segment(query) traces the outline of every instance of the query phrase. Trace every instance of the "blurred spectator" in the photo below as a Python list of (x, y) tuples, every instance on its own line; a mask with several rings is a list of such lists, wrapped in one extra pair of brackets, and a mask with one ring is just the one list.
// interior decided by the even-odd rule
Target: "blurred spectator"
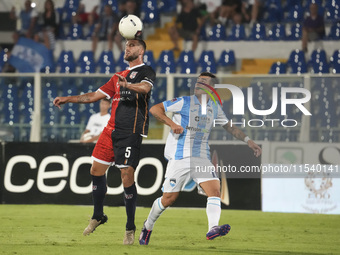
[(123, 49), (121, 41), (121, 37), (118, 31), (118, 23), (119, 21), (117, 15), (112, 11), (112, 7), (109, 5), (105, 5), (103, 13), (100, 16), (99, 21), (96, 25), (93, 33), (92, 40), (92, 49), (94, 53), (96, 52), (98, 41), (103, 40), (107, 40), (108, 42), (108, 50), (112, 51), (113, 47), (113, 41), (115, 41), (120, 51), (124, 50)]
[(263, 0), (242, 0), (242, 11), (244, 18), (247, 23), (248, 21), (251, 28), (256, 22), (258, 22), (261, 15)]
[(35, 41), (40, 42), (42, 42), (47, 48), (52, 50), (55, 48), (56, 40), (56, 34), (58, 23), (58, 16), (56, 11), (54, 7), (54, 2), (51, 0), (46, 0), (44, 6), (44, 11), (42, 15), (39, 19), (40, 31), (36, 33), (34, 37)]
[(315, 41), (319, 40), (323, 38), (325, 34), (325, 29), (324, 18), (318, 14), (318, 5), (314, 3), (313, 3), (309, 5), (310, 12), (310, 16), (309, 16), (305, 19), (303, 23), (302, 38), (302, 48), (306, 53), (308, 50), (308, 41)]
[(234, 25), (242, 25), (243, 23), (243, 17), (242, 13), (238, 12), (236, 12), (233, 16), (233, 20), (232, 20)]
[(38, 14), (35, 9), (31, 6), (32, 2), (30, 0), (26, 0), (25, 3), (25, 9), (16, 11), (14, 7), (13, 6), (10, 13), (10, 17), (13, 21), (14, 20), (20, 19), (21, 24), (21, 28), (13, 34), (13, 38), (15, 44), (18, 40), (21, 36), (29, 38), (33, 38), (33, 35), (35, 31), (35, 28), (37, 21)]
[(199, 5), (204, 5), (206, 6), (206, 10), (209, 14), (210, 13), (214, 12), (217, 8), (221, 6), (222, 2), (222, 0), (199, 0)]
[(202, 24), (201, 14), (199, 10), (194, 5), (193, 0), (181, 0), (182, 7), (181, 12), (177, 17), (176, 22), (174, 26), (170, 27), (169, 32), (170, 37), (174, 45), (173, 50), (179, 50), (178, 41), (180, 37), (186, 40), (192, 40), (192, 51), (196, 50), (198, 42), (198, 38)]
[[(78, 22), (81, 24), (88, 24), (91, 26), (93, 23), (93, 21), (97, 20), (99, 16), (98, 13), (100, 4), (100, 0), (81, 0), (80, 4), (79, 5), (77, 16), (78, 16)], [(91, 18), (88, 17), (91, 16)]]
[(132, 0), (125, 0), (127, 1), (122, 1), (119, 7), (120, 16), (122, 17), (126, 15), (132, 14), (137, 16), (140, 17), (140, 1)]
[(220, 7), (216, 8), (214, 12), (211, 13), (211, 17), (212, 25), (215, 24), (219, 24), (223, 25), (227, 27), (230, 22), (232, 22), (234, 16), (237, 11), (241, 9), (241, 2), (237, 0), (223, 0), (222, 4)]
[(111, 101), (107, 99), (102, 99), (100, 102), (100, 112), (95, 114), (91, 115), (87, 124), (86, 128), (82, 134), (80, 140), (81, 143), (87, 143), (96, 142), (98, 139), (104, 128), (107, 124), (110, 118), (109, 109), (111, 105)]

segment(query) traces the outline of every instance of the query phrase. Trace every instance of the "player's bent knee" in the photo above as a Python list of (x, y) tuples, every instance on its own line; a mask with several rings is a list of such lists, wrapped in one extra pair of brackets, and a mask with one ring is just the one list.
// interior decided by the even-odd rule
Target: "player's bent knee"
[(165, 195), (163, 193), (162, 201), (161, 199), (162, 204), (164, 207), (168, 207), (172, 205), (176, 200), (178, 196), (177, 194), (173, 193)]

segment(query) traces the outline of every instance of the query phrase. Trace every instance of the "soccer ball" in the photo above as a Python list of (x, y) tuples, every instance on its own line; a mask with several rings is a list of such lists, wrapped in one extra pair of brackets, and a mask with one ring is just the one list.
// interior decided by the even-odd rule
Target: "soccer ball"
[(141, 36), (143, 27), (143, 24), (139, 17), (138, 17), (134, 15), (126, 15), (120, 20), (119, 25), (119, 31), (122, 36), (127, 39), (135, 39)]

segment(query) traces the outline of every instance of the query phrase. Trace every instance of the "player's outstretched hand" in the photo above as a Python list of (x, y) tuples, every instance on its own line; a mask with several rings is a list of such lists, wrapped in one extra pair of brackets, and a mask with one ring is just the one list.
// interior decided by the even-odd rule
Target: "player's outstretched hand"
[(184, 131), (183, 127), (174, 123), (171, 127), (171, 128), (173, 132), (173, 133), (178, 134), (184, 133), (182, 132)]
[(248, 142), (248, 146), (254, 151), (254, 155), (257, 157), (258, 157), (262, 154), (262, 150), (261, 149), (253, 140), (249, 140)]
[(66, 102), (66, 98), (64, 97), (56, 97), (53, 102), (54, 105), (60, 109), (62, 104), (65, 104)]
[(114, 74), (118, 77), (118, 83), (120, 86), (125, 88), (126, 86), (127, 88), (127, 84), (128, 84), (126, 79), (125, 77), (118, 74)]

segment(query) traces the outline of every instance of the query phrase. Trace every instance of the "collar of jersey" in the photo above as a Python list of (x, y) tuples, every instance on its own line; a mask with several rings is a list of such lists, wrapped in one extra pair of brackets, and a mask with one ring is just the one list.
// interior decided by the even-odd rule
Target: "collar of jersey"
[(136, 66), (135, 66), (131, 68), (129, 66), (128, 70), (133, 70), (134, 69), (142, 66), (146, 64), (144, 63), (141, 64)]
[[(194, 95), (194, 102), (196, 105), (200, 105), (200, 103), (196, 95)], [(209, 97), (208, 103), (207, 101), (207, 105), (211, 106), (212, 102), (212, 101)]]

